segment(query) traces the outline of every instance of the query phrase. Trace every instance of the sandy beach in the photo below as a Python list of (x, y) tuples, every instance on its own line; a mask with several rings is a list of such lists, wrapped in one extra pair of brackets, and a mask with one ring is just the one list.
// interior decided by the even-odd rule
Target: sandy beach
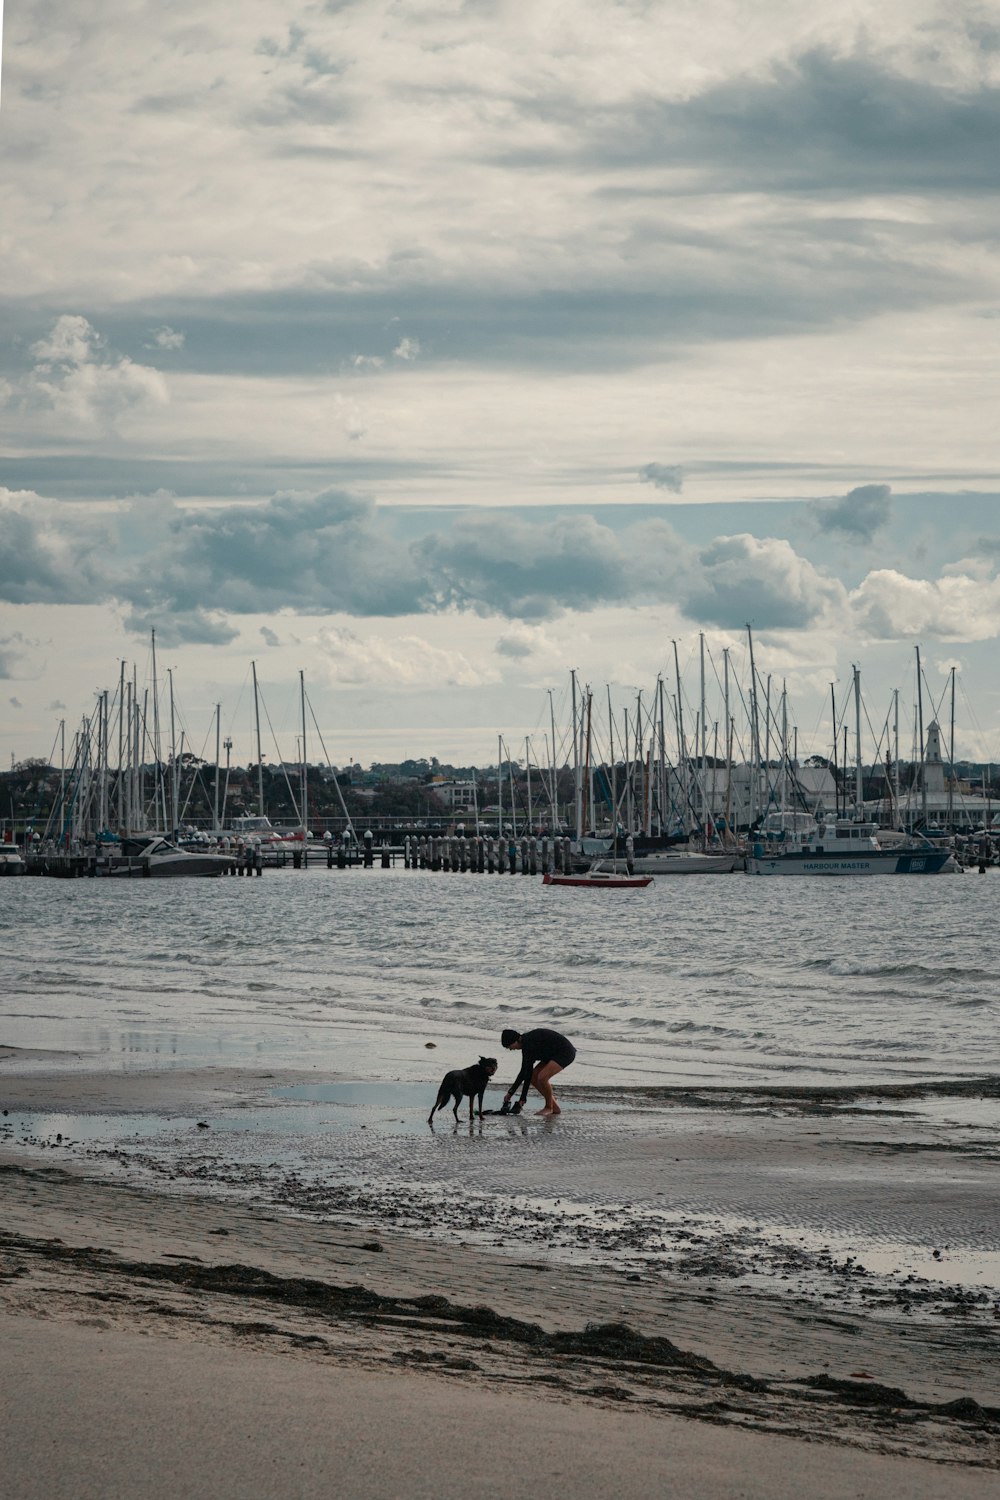
[[(5, 1360), (6, 1471), (17, 1479), (12, 1495), (137, 1494), (135, 1476), (150, 1452), (172, 1453), (173, 1495), (304, 1494), (327, 1489), (333, 1464), (344, 1494), (462, 1495), (495, 1468), (524, 1484), (524, 1447), (583, 1496), (648, 1492), (651, 1471), (680, 1495), (973, 1495), (994, 1493), (1000, 1464), (998, 1293), (907, 1273), (893, 1276), (762, 1230), (748, 1243), (744, 1206), (732, 1184), (754, 1178), (754, 1199), (766, 1209), (789, 1179), (811, 1172), (816, 1212), (831, 1222), (863, 1211), (873, 1181), (847, 1171), (867, 1138), (883, 1200), (872, 1216), (911, 1222), (922, 1214), (931, 1244), (940, 1222), (990, 1225), (1000, 1171), (985, 1148), (955, 1173), (921, 1153), (920, 1191), (885, 1165), (901, 1159), (914, 1122), (858, 1109), (816, 1128), (816, 1109), (751, 1110), (678, 1096), (662, 1118), (606, 1132), (604, 1169), (628, 1176), (637, 1248), (628, 1254), (626, 1225), (559, 1248), (560, 1203), (539, 1218), (515, 1201), (494, 1165), (493, 1217), (480, 1221), (485, 1195), (321, 1181), (348, 1147), (332, 1136), (325, 1168), (312, 1179), (198, 1171), (191, 1156), (73, 1142), (66, 1123), (94, 1116), (180, 1115), (203, 1146), (225, 1128), (227, 1110), (278, 1108), (296, 1079), (206, 1070), (112, 1075), (10, 1050), (0, 1059), (0, 1310)], [(515, 1147), (567, 1181), (595, 1171), (591, 1138), (607, 1117), (583, 1098), (544, 1139), (529, 1127)], [(661, 1209), (658, 1256), (647, 1255), (649, 1213), (669, 1143), (672, 1191), (687, 1202), (729, 1195), (730, 1215), (709, 1221)], [(461, 1166), (484, 1144), (483, 1125), (445, 1132), (440, 1154)], [(372, 1132), (376, 1155), (406, 1152), (400, 1137)]]

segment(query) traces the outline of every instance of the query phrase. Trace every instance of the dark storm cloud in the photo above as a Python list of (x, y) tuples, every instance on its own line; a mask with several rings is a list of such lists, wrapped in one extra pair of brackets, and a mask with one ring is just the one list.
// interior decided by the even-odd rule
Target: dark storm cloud
[(580, 145), (580, 160), (617, 167), (701, 168), (709, 185), (769, 190), (907, 193), (973, 191), (993, 193), (1000, 184), (1000, 89), (984, 86), (962, 90), (909, 78), (864, 55), (838, 56), (818, 48), (774, 68), (766, 76), (728, 79), (685, 101), (648, 100), (628, 109), (596, 111)]
[(889, 522), (892, 511), (890, 486), (883, 484), (871, 484), (854, 488), (844, 496), (834, 500), (817, 502), (815, 511), (820, 529), (826, 532), (839, 532), (865, 542), (870, 542), (877, 531)]

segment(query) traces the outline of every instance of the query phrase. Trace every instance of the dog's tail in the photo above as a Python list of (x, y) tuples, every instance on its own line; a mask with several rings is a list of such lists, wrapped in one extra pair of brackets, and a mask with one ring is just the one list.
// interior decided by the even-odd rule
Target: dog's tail
[(451, 1096), (449, 1091), (441, 1088), (438, 1093), (435, 1103), (428, 1117), (428, 1123), (432, 1123), (434, 1115), (437, 1111), (443, 1108)]

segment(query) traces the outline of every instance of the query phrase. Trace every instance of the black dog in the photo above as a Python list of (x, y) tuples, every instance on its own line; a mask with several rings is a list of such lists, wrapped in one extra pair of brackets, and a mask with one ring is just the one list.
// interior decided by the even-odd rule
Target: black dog
[(488, 1081), (496, 1071), (498, 1064), (495, 1058), (481, 1057), (477, 1063), (466, 1068), (451, 1070), (444, 1077), (440, 1086), (435, 1104), (427, 1121), (432, 1124), (435, 1112), (443, 1108), (450, 1100), (454, 1100), (454, 1115), (457, 1122), (459, 1118), (458, 1107), (464, 1097), (468, 1096), (470, 1100), (470, 1122), (474, 1116), (474, 1101), (478, 1095), (479, 1116), (482, 1116), (483, 1098)]

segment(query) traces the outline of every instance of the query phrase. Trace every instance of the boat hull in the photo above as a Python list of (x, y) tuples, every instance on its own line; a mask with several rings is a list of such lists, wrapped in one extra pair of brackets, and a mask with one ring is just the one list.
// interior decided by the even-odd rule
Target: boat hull
[(543, 877), (543, 884), (553, 886), (562, 886), (578, 888), (629, 889), (644, 888), (651, 884), (653, 879), (652, 875), (632, 876), (599, 875), (595, 876), (579, 875), (557, 875), (546, 873)]
[(812, 877), (819, 876), (925, 875), (942, 873), (952, 857), (949, 850), (931, 849), (905, 852), (887, 851), (828, 853), (819, 854), (803, 851), (788, 851), (773, 855), (749, 855), (746, 862), (747, 874), (759, 875)]
[(725, 874), (731, 873), (743, 863), (742, 856), (734, 853), (704, 854), (697, 852), (674, 855), (665, 852), (642, 856), (635, 856), (634, 866), (636, 873), (655, 875)]

